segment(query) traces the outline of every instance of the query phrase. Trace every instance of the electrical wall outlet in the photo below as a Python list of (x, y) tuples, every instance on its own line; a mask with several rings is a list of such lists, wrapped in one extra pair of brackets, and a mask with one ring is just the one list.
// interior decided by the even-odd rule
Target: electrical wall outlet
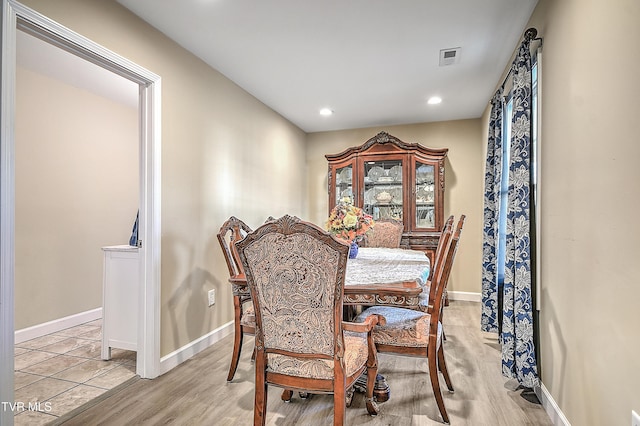
[(215, 303), (215, 289), (212, 289), (208, 291), (208, 305), (209, 307), (214, 305)]
[(640, 426), (640, 415), (633, 410), (632, 411), (632, 423), (631, 421), (632, 426)]

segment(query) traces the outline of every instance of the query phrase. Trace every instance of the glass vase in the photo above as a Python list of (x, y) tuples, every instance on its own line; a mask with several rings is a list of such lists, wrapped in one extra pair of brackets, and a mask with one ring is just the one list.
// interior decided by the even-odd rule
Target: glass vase
[(356, 257), (358, 253), (358, 248), (359, 250), (358, 244), (354, 241), (352, 242), (351, 243), (349, 253), (349, 258), (352, 259), (356, 258)]

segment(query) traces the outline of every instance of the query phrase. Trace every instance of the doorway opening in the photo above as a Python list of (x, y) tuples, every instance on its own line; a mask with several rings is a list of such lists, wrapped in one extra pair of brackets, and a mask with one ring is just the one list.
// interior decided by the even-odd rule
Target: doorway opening
[[(160, 258), (160, 104), (161, 80), (159, 76), (114, 53), (13, 0), (5, 0), (3, 4), (2, 23), (2, 78), (0, 122), (0, 347), (0, 401), (13, 403), (14, 399), (14, 364), (15, 226), (15, 133), (16, 47), (17, 30), (22, 31), (125, 78), (138, 86), (139, 153), (139, 225), (138, 229), (140, 253), (140, 281), (138, 319), (138, 349), (136, 363), (136, 373), (145, 378), (158, 377), (160, 356), (159, 342)], [(13, 411), (1, 410), (0, 415), (0, 424), (13, 424)]]

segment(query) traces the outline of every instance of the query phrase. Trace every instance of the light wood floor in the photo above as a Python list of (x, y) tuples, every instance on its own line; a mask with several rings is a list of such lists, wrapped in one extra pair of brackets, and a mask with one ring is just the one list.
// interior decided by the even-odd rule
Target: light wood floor
[[(229, 336), (166, 374), (153, 380), (138, 379), (78, 409), (65, 419), (61, 418), (59, 424), (69, 425), (251, 425), (253, 417), (253, 366), (250, 361), (253, 338), (246, 338), (238, 370), (232, 383), (226, 382), (233, 337)], [(500, 372), (500, 351), (495, 336), (479, 331), (480, 303), (453, 301), (445, 310), (444, 322), (447, 335), (445, 354), (455, 390), (453, 394), (442, 391), (452, 425), (506, 425), (553, 425), (540, 405), (528, 401), (514, 383), (504, 379)], [(422, 359), (379, 354), (379, 372), (387, 377), (391, 390), (391, 399), (380, 405), (381, 413), (374, 418), (367, 415), (362, 394), (356, 394), (352, 405), (347, 411), (347, 425), (437, 425), (441, 423), (428, 378), (426, 361)], [(311, 399), (301, 400), (296, 393), (291, 403), (281, 402), (279, 388), (269, 387), (267, 425), (332, 425), (333, 407), (331, 395), (313, 395)]]

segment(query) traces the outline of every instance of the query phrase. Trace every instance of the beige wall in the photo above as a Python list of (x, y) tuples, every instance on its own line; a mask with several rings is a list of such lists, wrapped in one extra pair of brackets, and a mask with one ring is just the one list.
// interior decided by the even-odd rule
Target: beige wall
[(640, 235), (638, 184), (640, 180), (638, 130), (640, 87), (636, 82), (640, 72), (640, 3), (635, 0), (618, 0), (611, 2), (572, 0), (557, 1), (540, 0), (530, 22), (544, 38), (542, 70), (541, 163), (542, 170), (541, 213), (541, 366), (543, 382), (572, 425), (629, 425), (632, 408), (640, 413), (640, 310), (637, 305), (640, 298), (640, 267), (638, 242)]
[[(221, 224), (231, 215), (236, 215), (255, 228), (269, 215), (280, 216), (286, 212), (306, 218), (306, 145), (304, 133), (220, 74), (136, 17), (114, 1), (94, 0), (26, 0), (25, 4), (67, 27), (159, 75), (162, 79), (162, 176), (161, 355), (166, 355), (232, 320), (231, 292), (227, 281), (228, 272), (215, 236)], [(213, 308), (207, 307), (207, 291), (216, 287), (218, 302)]]
[(15, 328), (20, 329), (97, 308), (102, 305), (102, 246), (128, 243), (138, 204), (138, 121), (136, 108), (128, 107), (22, 68), (18, 68), (16, 93), (15, 284)]
[(448, 148), (445, 177), (445, 217), (453, 213), (457, 218), (462, 214), (468, 215), (449, 286), (449, 291), (480, 293), (481, 256), (483, 165), (482, 149), (485, 143), (481, 133), (481, 119), (381, 127), (309, 134), (307, 159), (309, 170), (309, 208), (311, 220), (321, 225), (325, 223), (328, 212), (328, 199), (327, 180), (328, 164), (324, 155), (338, 153), (352, 146), (359, 146), (382, 130), (406, 142), (419, 143), (430, 148)]

